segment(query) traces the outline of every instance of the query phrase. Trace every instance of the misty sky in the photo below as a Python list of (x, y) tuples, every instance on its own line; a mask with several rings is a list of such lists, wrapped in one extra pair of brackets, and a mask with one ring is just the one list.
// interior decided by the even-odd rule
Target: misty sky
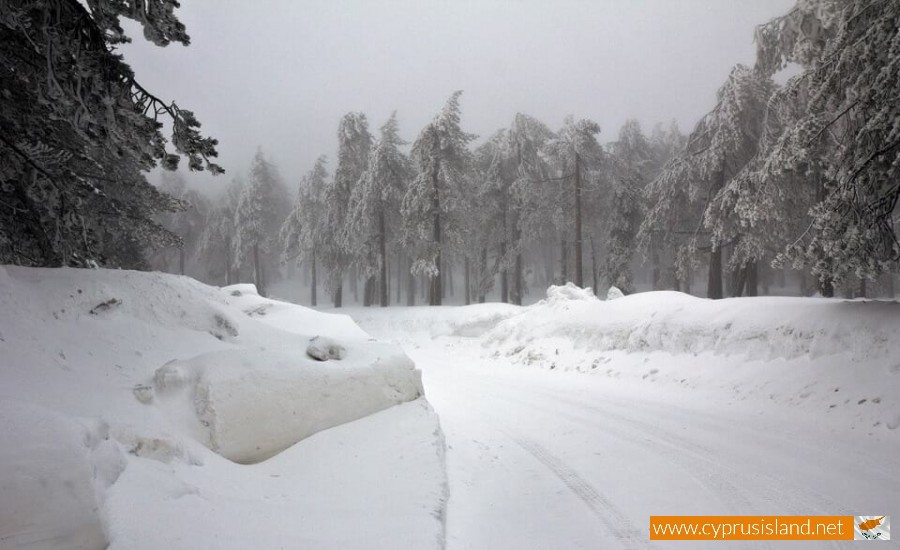
[(403, 138), (411, 142), (454, 90), (462, 89), (463, 129), (484, 137), (509, 124), (516, 112), (527, 112), (557, 130), (566, 114), (595, 119), (602, 126), (601, 142), (613, 141), (625, 118), (637, 117), (648, 134), (654, 123), (676, 119), (685, 133), (714, 104), (714, 93), (735, 63), (752, 64), (754, 58), (753, 27), (789, 10), (795, 0), (581, 0), (457, 1), (297, 0), (184, 0), (178, 13), (192, 38), (191, 46), (155, 47), (145, 41), (135, 25), (126, 26), (135, 43), (121, 48), (143, 86), (196, 112), (205, 132), (219, 139), (220, 162), (228, 173), (206, 184), (209, 177), (189, 178), (215, 191), (247, 168), (258, 145), (276, 162), (291, 189), (320, 154), (328, 154), (333, 172), (338, 119), (349, 110), (366, 112), (374, 135), (393, 110), (397, 110)]

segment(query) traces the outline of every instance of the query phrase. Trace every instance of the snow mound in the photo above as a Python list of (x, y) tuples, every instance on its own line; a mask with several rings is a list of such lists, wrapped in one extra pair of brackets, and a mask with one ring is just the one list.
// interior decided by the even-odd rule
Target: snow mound
[(348, 365), (326, 364), (301, 355), (252, 350), (213, 352), (185, 361), (174, 361), (157, 370), (153, 380), (156, 402), (175, 422), (212, 450), (232, 461), (247, 464), (263, 461), (317, 432), (360, 418), (400, 403), (416, 399), (422, 395), (421, 380), (411, 361), (397, 349), (387, 345), (381, 345), (382, 351), (373, 365), (351, 360)]
[(624, 297), (624, 294), (618, 287), (612, 286), (608, 289), (606, 301), (610, 301)]
[(538, 302), (539, 304), (550, 305), (550, 306), (562, 304), (569, 302), (588, 301), (598, 300), (590, 287), (585, 288), (577, 287), (574, 283), (568, 282), (564, 285), (551, 285), (547, 291), (547, 297), (544, 301)]
[[(443, 526), (435, 511), (443, 507), (443, 456), (416, 442), (443, 445), (439, 424), (422, 398), (420, 373), (396, 345), (375, 341), (345, 315), (328, 314), (260, 297), (252, 284), (216, 289), (186, 277), (116, 270), (35, 269), (0, 266), (0, 546), (58, 548), (228, 548), (296, 546), (296, 540), (315, 541), (318, 546), (364, 547), (382, 526), (395, 532), (418, 530), (437, 542)], [(270, 462), (281, 465), (271, 475), (289, 477), (310, 466), (308, 456), (340, 455), (360, 432), (350, 427), (370, 415), (408, 402), (421, 403), (401, 415), (413, 430), (397, 450), (420, 462), (425, 478), (385, 477), (394, 464), (375, 452), (379, 438), (402, 437), (390, 429), (366, 436), (371, 464), (353, 462), (362, 454), (344, 458), (354, 469), (313, 482), (304, 473), (288, 491), (277, 478), (261, 473)], [(372, 513), (355, 504), (359, 496), (352, 487), (377, 474), (382, 487), (366, 486), (383, 501), (392, 492), (418, 495), (396, 519), (377, 526), (359, 519)], [(306, 354), (313, 339), (343, 347), (341, 361), (319, 362)], [(346, 424), (340, 443), (323, 436), (320, 444), (305, 442)], [(331, 485), (330, 523), (316, 509)], [(229, 523), (231, 530), (206, 522), (204, 514)], [(238, 536), (248, 522), (255, 538)], [(201, 515), (185, 513), (185, 507), (204, 511)], [(235, 463), (267, 460), (251, 467)], [(167, 509), (180, 509), (181, 516), (168, 515)]]
[(358, 324), (374, 337), (396, 340), (403, 346), (417, 346), (422, 339), (431, 339), (447, 336), (457, 336), (471, 338), (480, 337), (503, 321), (519, 314), (524, 309), (520, 306), (501, 303), (484, 303), (465, 306), (427, 306), (376, 308), (350, 308), (346, 310)]
[(589, 348), (594, 350), (655, 351), (692, 354), (710, 352), (725, 355), (740, 355), (770, 360), (778, 358), (815, 357), (848, 353), (855, 359), (886, 357), (896, 351), (893, 345), (887, 345), (900, 330), (900, 304), (893, 302), (844, 301), (827, 299), (771, 297), (706, 300), (671, 291), (638, 293), (612, 301), (559, 299), (551, 287), (546, 300), (527, 308), (519, 315), (503, 322), (485, 336), (489, 346), (515, 347), (537, 337), (567, 339), (576, 348)]
[(307, 347), (306, 354), (310, 357), (318, 361), (339, 360), (343, 359), (346, 354), (346, 349), (341, 345), (329, 338), (323, 337), (313, 337), (310, 341)]
[(77, 421), (45, 408), (10, 400), (0, 402), (0, 503), (0, 547), (9, 548), (104, 548), (107, 542), (101, 521), (95, 483), (101, 483), (102, 479), (95, 479), (93, 455), (101, 444), (108, 444), (101, 438), (95, 437), (90, 428)]
[[(523, 309), (521, 313), (503, 321), (481, 338), (487, 352), (506, 357), (521, 365), (604, 374), (611, 378), (625, 378), (652, 383), (659, 381), (684, 388), (715, 391), (732, 401), (748, 399), (772, 401), (838, 417), (854, 426), (894, 429), (900, 426), (900, 319), (900, 302), (811, 298), (760, 297), (707, 300), (672, 291), (637, 293), (612, 300), (570, 299), (571, 291), (552, 286), (547, 300)], [(644, 368), (644, 362), (661, 363), (658, 354), (665, 354), (665, 368)]]

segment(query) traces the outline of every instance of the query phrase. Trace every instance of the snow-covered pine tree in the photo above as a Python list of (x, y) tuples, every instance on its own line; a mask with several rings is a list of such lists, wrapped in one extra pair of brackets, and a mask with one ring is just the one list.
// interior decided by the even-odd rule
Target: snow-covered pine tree
[(517, 113), (506, 135), (507, 143), (505, 148), (513, 170), (514, 179), (509, 188), (510, 216), (509, 222), (510, 246), (509, 254), (514, 260), (511, 265), (512, 279), (510, 302), (518, 305), (522, 304), (525, 288), (525, 263), (524, 254), (526, 243), (541, 237), (540, 209), (546, 208), (544, 187), (550, 177), (551, 169), (543, 154), (547, 145), (555, 136), (545, 124), (527, 114)]
[[(735, 214), (727, 209), (711, 208), (720, 192), (747, 164), (756, 154), (764, 120), (766, 103), (775, 86), (767, 76), (738, 64), (717, 93), (717, 105), (698, 122), (688, 139), (686, 148), (668, 164), (648, 188), (651, 206), (639, 233), (644, 244), (653, 232), (661, 232), (671, 239), (676, 238), (678, 269), (682, 278), (695, 264), (703, 228), (711, 229), (709, 236), (709, 271), (707, 296), (714, 299), (723, 297), (722, 272), (722, 248), (739, 242), (735, 224), (727, 223)], [(736, 270), (756, 262), (747, 258), (739, 265), (733, 266)]]
[[(690, 293), (692, 275), (689, 270), (680, 277), (675, 265), (675, 251), (664, 243), (664, 238), (658, 231), (650, 234), (649, 238), (645, 244), (644, 254), (651, 261), (651, 286), (655, 290), (672, 288)], [(668, 162), (684, 149), (686, 142), (686, 137), (680, 130), (677, 121), (672, 120), (667, 130), (660, 124), (655, 125), (649, 140), (653, 155), (653, 159), (651, 171), (653, 175), (644, 190), (643, 197), (645, 216), (651, 205), (647, 198), (647, 189), (649, 185), (661, 172)], [(637, 248), (641, 248), (640, 230)]]
[(355, 255), (366, 281), (365, 305), (372, 305), (375, 300), (375, 285), (377, 280), (378, 302), (384, 307), (389, 306), (388, 277), (388, 249), (398, 242), (400, 227), (400, 208), (411, 174), (410, 161), (399, 148), (407, 144), (399, 137), (396, 113), (392, 113), (391, 117), (380, 129), (380, 137), (371, 151), (366, 169), (352, 193), (349, 223), (352, 242), (357, 244)]
[(353, 242), (348, 220), (352, 193), (366, 170), (373, 139), (369, 131), (366, 116), (362, 113), (347, 113), (340, 121), (338, 131), (338, 155), (334, 178), (325, 189), (325, 212), (323, 234), (328, 236), (321, 244), (319, 255), (327, 274), (326, 285), (332, 296), (335, 307), (341, 307), (343, 300), (343, 280), (348, 270), (355, 260), (352, 253), (357, 244)]
[(643, 214), (643, 196), (644, 188), (653, 175), (653, 152), (648, 141), (642, 133), (639, 122), (634, 119), (628, 119), (620, 130), (617, 142), (613, 143), (611, 153), (608, 157), (611, 164), (611, 191), (609, 212), (605, 274), (610, 285), (615, 286), (626, 294), (634, 292), (633, 275), (631, 269), (632, 259), (636, 250), (636, 238)]
[[(166, 213), (159, 216), (157, 220), (165, 228), (180, 237), (181, 243), (177, 250), (169, 249), (160, 251), (154, 256), (163, 261), (163, 265), (155, 266), (165, 271), (173, 271), (181, 275), (188, 274), (188, 261), (195, 259), (199, 252), (204, 229), (211, 207), (209, 199), (195, 190), (188, 187), (183, 175), (178, 172), (163, 172), (161, 190), (180, 201), (184, 204), (184, 209), (178, 212)], [(205, 279), (206, 271), (196, 266), (192, 266), (189, 274), (199, 279)], [(177, 255), (177, 266), (173, 268), (169, 261), (169, 255)]]
[(258, 150), (251, 165), (248, 184), (241, 195), (235, 213), (236, 234), (234, 241), (235, 256), (239, 263), (251, 262), (254, 270), (254, 281), (260, 294), (265, 297), (268, 283), (272, 276), (269, 272), (278, 263), (268, 257), (278, 237), (281, 226), (286, 215), (281, 214), (289, 204), (284, 186), (274, 165), (266, 159), (262, 151)]
[(224, 193), (209, 212), (200, 243), (200, 252), (213, 280), (222, 281), (226, 286), (238, 282), (239, 276), (235, 273), (234, 248), (234, 242), (236, 235), (235, 215), (244, 187), (244, 182), (239, 178), (235, 178), (226, 188)]
[(458, 224), (452, 223), (451, 215), (459, 212), (457, 206), (463, 203), (459, 195), (469, 168), (471, 154), (466, 146), (476, 137), (461, 130), (460, 123), (460, 111), (459, 98), (463, 92), (457, 90), (450, 97), (442, 110), (421, 132), (412, 146), (411, 157), (416, 174), (404, 197), (402, 209), (406, 224), (406, 240), (419, 244), (418, 256), (413, 266), (414, 272), (426, 274), (429, 280), (428, 297), (430, 305), (441, 305), (443, 296), (442, 256), (459, 229)]
[(3, 92), (0, 110), (0, 207), (0, 261), (29, 265), (104, 265), (145, 268), (143, 250), (176, 245), (179, 239), (152, 220), (156, 213), (176, 210), (182, 205), (150, 185), (143, 173), (159, 164), (174, 170), (180, 156), (166, 150), (160, 117), (173, 122), (172, 142), (177, 153), (187, 156), (190, 170), (223, 171), (208, 159), (216, 156), (216, 141), (198, 134), (199, 123), (191, 112), (163, 101), (142, 87), (113, 45), (129, 41), (118, 21), (123, 17), (134, 19), (142, 26), (146, 38), (159, 46), (174, 42), (189, 43), (189, 36), (174, 14), (176, 0), (154, 0), (151, 5), (94, 0), (27, 0), (3, 3), (0, 13), (0, 81)]
[(758, 46), (757, 70), (772, 75), (789, 63), (799, 64), (803, 71), (784, 86), (793, 94), (807, 98), (804, 112), (789, 122), (777, 142), (765, 151), (764, 176), (772, 165), (807, 166), (821, 173), (820, 201), (810, 210), (811, 220), (802, 233), (787, 247), (786, 258), (794, 261), (795, 267), (808, 266), (819, 280), (824, 294), (830, 294), (834, 285), (852, 275), (865, 280), (887, 270), (896, 270), (900, 249), (895, 228), (900, 188), (900, 107), (895, 94), (900, 78), (900, 35), (897, 31), (900, 4), (894, 0), (875, 0), (864, 2), (845, 2), (837, 0), (800, 0), (790, 12), (758, 28), (756, 38)]
[(484, 302), (484, 296), (494, 287), (496, 276), (500, 274), (500, 301), (509, 302), (507, 271), (510, 265), (508, 252), (510, 237), (509, 217), (510, 203), (510, 187), (515, 178), (514, 168), (509, 159), (507, 130), (503, 129), (496, 132), (473, 152), (469, 178), (464, 181), (466, 188), (461, 197), (465, 200), (466, 221), (460, 228), (465, 245), (463, 253), (470, 270), (469, 279), (475, 298), (480, 302)]
[[(548, 128), (534, 118), (521, 114), (516, 115), (510, 128), (498, 131), (474, 152), (474, 178), (476, 185), (473, 195), (477, 200), (472, 212), (478, 219), (473, 242), (487, 249), (497, 249), (496, 262), (489, 268), (476, 261), (481, 270), (476, 287), (480, 297), (493, 286), (493, 278), (500, 273), (500, 299), (504, 302), (521, 304), (524, 287), (524, 263), (523, 252), (526, 244), (523, 229), (533, 229), (536, 225), (529, 220), (541, 206), (543, 197), (538, 197), (538, 187), (543, 184), (549, 170), (540, 152), (552, 135)], [(467, 254), (468, 259), (474, 251), (477, 259), (478, 246)]]
[[(578, 287), (583, 287), (583, 204), (585, 185), (589, 175), (588, 171), (597, 169), (601, 163), (603, 151), (596, 137), (602, 131), (597, 123), (588, 119), (575, 120), (569, 115), (565, 120), (562, 128), (553, 139), (548, 142), (545, 152), (560, 169), (567, 172), (563, 177), (571, 178), (572, 182), (573, 201), (570, 207), (570, 221), (573, 233), (574, 255), (574, 282)], [(565, 262), (565, 242), (563, 242), (563, 262)]]
[(283, 245), (283, 258), (288, 261), (300, 259), (308, 264), (311, 277), (311, 306), (317, 306), (317, 289), (318, 283), (317, 256), (322, 244), (330, 237), (326, 235), (324, 193), (328, 185), (327, 158), (323, 155), (316, 160), (312, 170), (301, 179), (294, 207), (282, 226), (280, 234)]

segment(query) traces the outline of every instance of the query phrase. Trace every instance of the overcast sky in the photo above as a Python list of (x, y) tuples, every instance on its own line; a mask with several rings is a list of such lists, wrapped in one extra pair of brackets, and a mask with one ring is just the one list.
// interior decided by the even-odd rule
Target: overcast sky
[(454, 90), (462, 89), (462, 128), (484, 137), (509, 124), (516, 112), (526, 112), (556, 129), (567, 114), (595, 120), (602, 126), (601, 142), (613, 141), (625, 118), (637, 117), (648, 134), (654, 123), (676, 119), (686, 133), (713, 104), (715, 91), (735, 63), (752, 64), (754, 58), (753, 27), (787, 11), (795, 0), (409, 0), (405, 1), (355, 0), (184, 0), (178, 13), (191, 35), (191, 45), (160, 48), (147, 43), (133, 25), (127, 27), (135, 43), (121, 49), (143, 86), (196, 112), (206, 133), (219, 139), (220, 162), (228, 173), (207, 184), (207, 178), (190, 178), (215, 191), (247, 168), (258, 145), (276, 163), (291, 189), (319, 155), (328, 154), (333, 172), (338, 119), (350, 110), (365, 112), (374, 135), (393, 110), (397, 110), (403, 138), (411, 142)]

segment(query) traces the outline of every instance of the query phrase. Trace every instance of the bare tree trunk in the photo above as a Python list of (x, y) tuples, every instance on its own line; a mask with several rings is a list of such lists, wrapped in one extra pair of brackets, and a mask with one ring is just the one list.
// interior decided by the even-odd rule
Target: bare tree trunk
[(468, 256), (465, 256), (464, 261), (464, 281), (465, 301), (465, 305), (471, 305), (471, 287), (470, 260)]
[(731, 273), (732, 286), (732, 296), (739, 297), (743, 295), (747, 279), (749, 264), (748, 266), (744, 266), (737, 269)]
[[(505, 303), (509, 303), (509, 295), (507, 275), (507, 271), (505, 267), (502, 267), (499, 274), (500, 278), (501, 294), (501, 302)], [(505, 261), (506, 251), (506, 241), (500, 243), (500, 255)]]
[(574, 173), (575, 183), (575, 267), (574, 281), (577, 287), (583, 287), (583, 275), (582, 218), (581, 206), (582, 184), (581, 177), (580, 156), (576, 151), (575, 156), (575, 169)]
[(716, 247), (715, 249), (711, 249), (709, 263), (708, 284), (707, 297), (711, 299), (720, 299), (723, 297), (722, 276), (722, 251), (721, 247)]
[(593, 289), (595, 296), (598, 291), (599, 281), (598, 264), (597, 260), (596, 247), (595, 241), (592, 236), (590, 240), (591, 247), (592, 269), (592, 277)]
[(231, 254), (231, 246), (230, 242), (226, 242), (225, 255), (225, 278), (226, 286), (233, 284), (233, 276)]
[(384, 209), (379, 210), (379, 253), (381, 261), (380, 290), (380, 302), (382, 307), (387, 307), (389, 303), (388, 272), (386, 249), (386, 226), (385, 222)]
[(652, 284), (651, 288), (654, 290), (660, 290), (660, 278), (661, 272), (659, 250), (657, 245), (655, 236), (652, 236), (650, 245), (651, 249), (652, 277)]
[(179, 249), (179, 275), (185, 275), (185, 247), (183, 244)]
[(375, 304), (375, 298), (377, 281), (375, 275), (366, 277), (364, 281), (363, 294), (364, 307), (369, 307)]
[(359, 276), (358, 271), (355, 266), (351, 266), (349, 272), (349, 281), (351, 289), (353, 296), (354, 303), (359, 303), (359, 295), (358, 282)]
[(316, 257), (315, 246), (312, 251), (311, 264), (311, 304), (313, 307), (317, 306), (317, 274)]
[(342, 306), (343, 284), (339, 284), (333, 295), (333, 303), (335, 308), (341, 308)]
[(407, 283), (407, 306), (414, 306), (416, 298), (416, 292), (415, 277), (412, 273), (412, 266), (413, 264), (411, 259), (408, 259), (408, 267), (406, 275)]
[[(710, 253), (708, 281), (707, 297), (711, 299), (723, 299), (722, 265), (723, 250), (721, 245), (713, 244)], [(718, 178), (714, 185), (709, 192), (708, 199), (712, 199), (725, 184), (725, 174), (724, 168), (718, 172)]]
[(858, 297), (867, 298), (867, 280), (865, 277), (861, 277), (860, 280)]
[(834, 297), (834, 285), (833, 281), (830, 277), (818, 282), (819, 290), (820, 294), (824, 297)]
[(396, 260), (397, 264), (396, 283), (396, 304), (400, 305), (401, 301), (401, 292), (403, 281), (403, 265), (405, 264), (404, 260), (403, 255), (398, 253)]
[(754, 259), (746, 267), (746, 296), (758, 296), (758, 270), (759, 272), (758, 261)]
[(553, 283), (554, 271), (554, 252), (553, 247), (548, 245), (548, 246), (543, 247), (544, 273), (544, 281), (546, 287)]
[(445, 265), (447, 277), (446, 291), (448, 291), (450, 297), (454, 297), (454, 279), (453, 272), (454, 272), (452, 263), (448, 261), (445, 261)]
[(895, 289), (895, 276), (893, 272), (888, 271), (885, 275), (886, 275), (886, 288), (887, 298), (891, 299), (895, 298), (896, 294)]
[(441, 229), (439, 182), (438, 178), (440, 167), (440, 161), (434, 163), (434, 168), (432, 172), (432, 191), (433, 241), (437, 248), (435, 260), (435, 265), (438, 271), (436, 274), (430, 275), (431, 279), (431, 283), (429, 289), (429, 305), (441, 305), (443, 293), (442, 284), (442, 260)]
[(254, 260), (255, 280), (257, 291), (260, 296), (265, 296), (266, 294), (264, 285), (262, 268), (259, 256), (259, 246), (256, 242), (253, 247)]
[(516, 253), (515, 268), (513, 274), (514, 279), (513, 282), (512, 303), (516, 305), (521, 305), (523, 300), (524, 265), (522, 253)]
[(561, 257), (560, 261), (561, 269), (561, 284), (564, 284), (568, 282), (568, 249), (566, 241), (564, 235), (560, 242)]
[(485, 303), (486, 297), (484, 291), (484, 285), (487, 275), (487, 266), (488, 252), (486, 247), (483, 247), (481, 253), (481, 259), (479, 269), (479, 284), (478, 303)]

